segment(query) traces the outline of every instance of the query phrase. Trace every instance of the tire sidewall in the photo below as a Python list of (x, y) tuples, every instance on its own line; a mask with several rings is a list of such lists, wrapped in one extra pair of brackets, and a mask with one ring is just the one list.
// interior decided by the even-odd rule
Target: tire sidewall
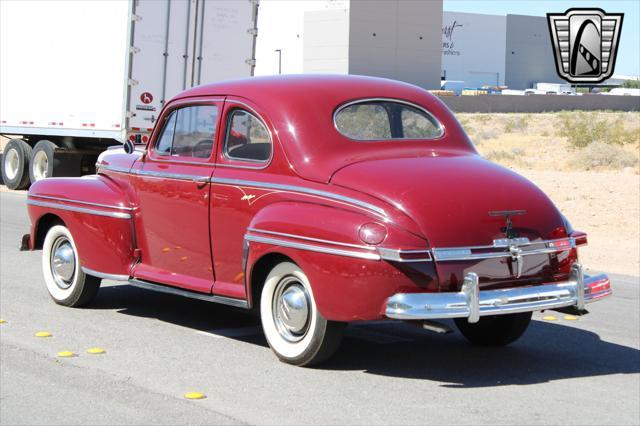
[[(55, 225), (47, 232), (43, 246), (42, 263), (43, 274), (46, 286), (49, 293), (53, 300), (57, 303), (65, 305), (71, 305), (79, 298), (82, 292), (85, 276), (81, 269), (79, 255), (73, 238), (70, 231), (65, 226), (59, 225)], [(60, 288), (56, 283), (51, 270), (51, 251), (56, 240), (61, 237), (66, 237), (70, 243), (73, 249), (75, 257), (75, 269), (73, 279), (69, 288), (65, 289)]]
[[(326, 320), (319, 315), (309, 280), (298, 266), (290, 262), (283, 262), (274, 267), (265, 280), (260, 300), (260, 315), (264, 332), (270, 346), (279, 358), (291, 363), (297, 363), (314, 357), (320, 347), (326, 326)], [(287, 276), (295, 276), (307, 291), (310, 299), (310, 305), (311, 315), (309, 328), (304, 338), (297, 342), (290, 342), (283, 338), (278, 331), (274, 322), (273, 303), (273, 297), (278, 283)]]
[[(28, 167), (30, 157), (30, 153), (25, 149), (24, 145), (30, 148), (23, 140), (13, 139), (8, 142), (4, 150), (2, 160), (2, 175), (3, 183), (10, 189), (20, 189), (29, 174)], [(11, 150), (16, 151), (18, 159), (18, 171), (12, 180), (7, 176), (4, 162), (6, 161), (7, 155)]]
[(47, 158), (47, 177), (53, 177), (54, 162), (55, 160), (54, 155), (55, 145), (51, 142), (46, 140), (42, 140), (37, 143), (34, 147), (31, 154), (31, 160), (29, 166), (29, 177), (32, 184), (36, 182), (36, 179), (34, 173), (35, 162), (34, 160), (38, 152), (44, 152)]

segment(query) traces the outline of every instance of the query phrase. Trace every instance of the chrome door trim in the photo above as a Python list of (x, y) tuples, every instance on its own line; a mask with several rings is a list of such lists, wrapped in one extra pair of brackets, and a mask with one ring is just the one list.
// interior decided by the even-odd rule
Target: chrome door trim
[(121, 212), (109, 212), (86, 208), (82, 207), (70, 206), (62, 204), (56, 203), (39, 201), (31, 199), (27, 199), (27, 204), (41, 207), (45, 207), (69, 211), (89, 214), (108, 217), (122, 219), (131, 219), (131, 215), (129, 213)]
[(244, 236), (245, 241), (261, 243), (284, 247), (292, 248), (309, 251), (321, 253), (362, 259), (379, 261), (380, 257), (379, 254), (367, 252), (366, 253), (349, 250), (324, 247), (310, 244), (294, 242), (275, 238), (257, 236), (248, 234)]
[(125, 282), (129, 280), (129, 275), (122, 275), (99, 272), (83, 266), (81, 269), (84, 273), (95, 277), (117, 281), (125, 281)]
[(130, 285), (144, 289), (168, 294), (181, 296), (201, 300), (228, 305), (241, 308), (248, 309), (250, 304), (245, 300), (210, 294), (196, 292), (162, 284), (147, 281), (135, 278), (133, 278), (128, 280)]
[(365, 202), (349, 197), (336, 194), (326, 191), (312, 189), (299, 186), (290, 185), (246, 180), (226, 178), (221, 178), (214, 176), (209, 180), (214, 184), (241, 186), (288, 191), (317, 196), (337, 200), (360, 207), (378, 214), (384, 217), (387, 217), (385, 210), (369, 203)]
[(109, 170), (114, 172), (121, 173), (131, 174), (131, 168), (126, 168), (117, 166), (109, 165), (102, 163), (95, 163), (99, 173), (99, 169)]
[(130, 211), (135, 209), (131, 207), (118, 206), (96, 203), (64, 198), (34, 194), (29, 195), (30, 198), (34, 197), (39, 198), (64, 202), (67, 202), (92, 206), (107, 208), (119, 210), (125, 210)]
[[(106, 165), (98, 165), (102, 169), (125, 173), (133, 175), (145, 176), (149, 177), (191, 181), (203, 183), (209, 183), (210, 180), (209, 176), (186, 174), (171, 173), (155, 171), (141, 170), (136, 169), (132, 170)], [(213, 167), (212, 163), (204, 163), (200, 165), (207, 165)]]
[(375, 250), (375, 247), (371, 246), (360, 245), (340, 242), (315, 238), (292, 234), (278, 232), (259, 229), (250, 227), (246, 230), (253, 232), (278, 236), (289, 238), (299, 239), (307, 241), (317, 242), (330, 245), (334, 245), (373, 251)]

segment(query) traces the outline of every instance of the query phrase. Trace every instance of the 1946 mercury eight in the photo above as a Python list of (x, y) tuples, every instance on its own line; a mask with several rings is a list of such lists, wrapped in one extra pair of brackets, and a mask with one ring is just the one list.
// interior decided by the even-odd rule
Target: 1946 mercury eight
[(164, 106), (145, 150), (136, 150), (131, 142), (101, 154), (96, 175), (79, 178), (53, 178), (35, 182), (27, 197), (32, 231), (22, 239), (22, 249), (43, 249), (42, 264), (47, 289), (56, 303), (69, 306), (85, 306), (95, 297), (103, 277), (151, 289), (259, 311), (267, 342), (281, 360), (298, 365), (312, 365), (327, 359), (337, 348), (346, 322), (386, 318), (419, 322), (427, 328), (443, 330), (447, 327), (433, 320), (452, 318), (464, 336), (475, 344), (506, 345), (523, 335), (533, 312), (548, 309), (585, 314), (585, 304), (612, 294), (607, 276), (585, 276), (576, 249), (587, 242), (586, 234), (575, 230), (538, 187), (509, 170), (481, 158), (451, 112), (438, 99), (418, 87), (390, 80), (350, 76), (292, 76), (249, 79), (197, 87), (180, 94)]

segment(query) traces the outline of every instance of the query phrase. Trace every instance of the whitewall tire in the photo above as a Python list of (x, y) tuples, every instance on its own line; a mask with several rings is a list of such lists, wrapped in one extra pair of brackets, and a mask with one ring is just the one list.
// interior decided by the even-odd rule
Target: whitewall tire
[(42, 257), (42, 266), (44, 278), (48, 292), (54, 301), (61, 305), (76, 307), (84, 306), (91, 302), (96, 295), (101, 282), (99, 278), (87, 275), (81, 270), (78, 252), (70, 232), (64, 225), (55, 225), (47, 232), (43, 246)]
[(317, 310), (311, 286), (308, 279), (302, 270), (292, 262), (282, 262), (274, 267), (267, 277), (263, 287), (260, 299), (260, 312), (263, 330), (270, 346), (279, 359), (288, 363), (301, 366), (308, 366), (325, 361), (336, 351), (340, 344), (344, 324), (326, 320)]

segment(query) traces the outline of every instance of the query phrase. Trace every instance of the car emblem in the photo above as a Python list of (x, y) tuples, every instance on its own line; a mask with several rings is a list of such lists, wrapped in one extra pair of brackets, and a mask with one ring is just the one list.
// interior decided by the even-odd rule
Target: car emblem
[(624, 13), (606, 13), (601, 9), (593, 8), (573, 8), (567, 10), (564, 14), (552, 13), (547, 14), (549, 28), (557, 71), (560, 77), (571, 83), (598, 83), (608, 78), (613, 74)]
[(505, 233), (508, 240), (519, 238), (519, 234), (514, 230), (511, 218), (513, 216), (523, 215), (528, 212), (525, 210), (505, 210), (503, 211), (489, 211), (488, 214), (493, 217), (500, 216), (505, 216), (507, 222), (505, 227), (500, 228), (500, 231)]

